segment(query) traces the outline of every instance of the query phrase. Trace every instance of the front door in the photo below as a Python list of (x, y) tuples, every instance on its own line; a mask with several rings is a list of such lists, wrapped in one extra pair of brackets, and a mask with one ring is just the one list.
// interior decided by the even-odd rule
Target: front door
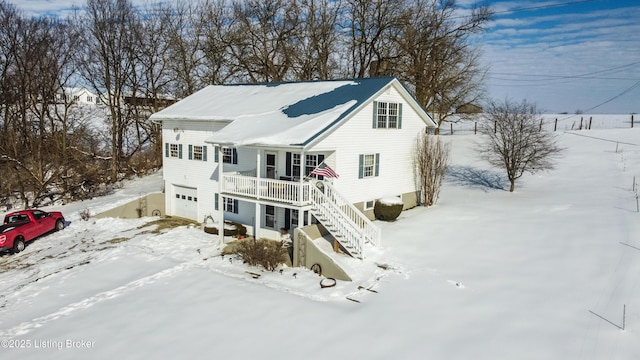
[(266, 178), (276, 179), (276, 154), (274, 153), (266, 153)]

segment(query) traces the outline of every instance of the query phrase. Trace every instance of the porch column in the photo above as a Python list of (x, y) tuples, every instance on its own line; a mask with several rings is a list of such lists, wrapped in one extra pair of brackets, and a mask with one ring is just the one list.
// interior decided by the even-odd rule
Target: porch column
[[(305, 199), (303, 199), (304, 191), (303, 191), (305, 172), (306, 163), (304, 150), (301, 150), (300, 157), (300, 170), (299, 168), (300, 173), (299, 182), (299, 207), (303, 204)], [(299, 214), (299, 219), (302, 218), (301, 214)], [(300, 224), (300, 219), (299, 222)]]
[(217, 145), (219, 146), (214, 146), (215, 155), (214, 159), (218, 159), (218, 175), (217, 179), (218, 185), (218, 212), (217, 216), (219, 224), (218, 229), (218, 240), (221, 248), (225, 247), (224, 246), (224, 203), (222, 195), (223, 185), (223, 163), (221, 151), (221, 146)]
[[(255, 212), (254, 231), (254, 235), (253, 233), (255, 239), (259, 239), (261, 231), (261, 205), (257, 200), (255, 203)], [(261, 163), (261, 150), (257, 148), (256, 157), (256, 199), (259, 200), (260, 198), (260, 185)]]
[(260, 151), (262, 151), (258, 149), (256, 155), (256, 198), (260, 200), (260, 186), (261, 160), (261, 156)]

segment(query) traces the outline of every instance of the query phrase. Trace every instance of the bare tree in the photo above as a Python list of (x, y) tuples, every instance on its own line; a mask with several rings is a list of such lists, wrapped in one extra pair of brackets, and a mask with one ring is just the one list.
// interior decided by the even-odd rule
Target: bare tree
[(10, 7), (0, 3), (1, 18), (3, 22), (10, 19), (10, 23), (3, 24), (0, 34), (2, 53), (0, 85), (1, 91), (0, 108), (2, 109), (0, 139), (0, 166), (4, 175), (2, 189), (4, 199), (10, 194), (20, 199), (26, 207), (41, 205), (48, 197), (52, 201), (64, 191), (63, 178), (69, 169), (67, 159), (68, 118), (67, 114), (68, 104), (59, 98), (73, 71), (71, 54), (75, 37), (75, 32), (68, 22), (45, 17), (39, 18), (26, 18)]
[(200, 89), (205, 85), (202, 80), (201, 72), (204, 56), (203, 51), (205, 36), (205, 26), (206, 16), (210, 13), (208, 1), (203, 2), (179, 1), (170, 11), (168, 19), (168, 35), (166, 40), (169, 44), (169, 57), (167, 61), (173, 77), (172, 91), (175, 96), (179, 98), (187, 96)]
[(438, 136), (421, 133), (417, 139), (414, 160), (416, 172), (416, 178), (421, 190), (420, 197), (420, 203), (424, 206), (431, 206), (436, 204), (449, 162), (450, 154), (450, 144), (444, 144)]
[(324, 0), (300, 0), (302, 23), (300, 37), (295, 55), (294, 66), (297, 80), (332, 79), (339, 67), (339, 62), (337, 58), (339, 37), (336, 29), (342, 7), (342, 1)]
[(490, 9), (485, 6), (472, 9), (469, 16), (460, 17), (455, 0), (415, 0), (403, 12), (401, 34), (395, 38), (400, 57), (394, 66), (402, 79), (412, 87), (416, 98), (422, 106), (434, 116), (440, 126), (459, 106), (476, 102), (484, 95), (482, 85), (487, 70), (480, 65), (479, 51), (468, 38), (473, 34), (483, 31), (483, 26), (492, 16)]
[(80, 68), (83, 77), (100, 97), (100, 102), (106, 105), (111, 137), (111, 182), (118, 181), (123, 167), (123, 161), (127, 156), (126, 145), (127, 133), (132, 119), (127, 116), (124, 103), (124, 97), (132, 90), (127, 86), (134, 70), (134, 48), (132, 34), (135, 29), (134, 25), (138, 20), (138, 16), (129, 0), (88, 0), (86, 14), (78, 20), (82, 28), (84, 47), (79, 53), (81, 57)]
[(232, 30), (228, 25), (234, 22), (233, 7), (225, 0), (213, 0), (203, 4), (204, 8), (201, 13), (203, 18), (202, 19), (204, 39), (201, 44), (202, 62), (201, 70), (198, 75), (203, 84), (222, 84), (235, 80), (238, 75), (238, 69), (232, 60), (231, 50), (233, 49), (230, 39), (233, 34)]
[(292, 71), (296, 50), (296, 46), (299, 39), (301, 23), (300, 18), (300, 9), (297, 1), (277, 0), (235, 0), (233, 4), (234, 14), (234, 20), (230, 27), (231, 34), (228, 45), (232, 58), (233, 64), (252, 82), (275, 82), (293, 79)]
[(540, 130), (539, 125), (540, 117), (535, 105), (524, 100), (519, 103), (506, 100), (502, 102), (492, 102), (488, 109), (485, 122), (481, 128), (487, 138), (485, 143), (479, 149), (481, 156), (494, 166), (502, 168), (506, 171), (510, 184), (510, 193), (515, 190), (515, 181), (521, 177), (525, 172), (534, 173), (540, 171), (553, 169), (555, 158), (561, 155), (563, 149), (557, 145), (554, 135)]
[(390, 1), (386, 0), (346, 0), (345, 8), (346, 16), (342, 23), (347, 32), (344, 36), (350, 64), (349, 76), (360, 78), (372, 76), (388, 75), (386, 65), (391, 58), (397, 56), (396, 48), (392, 44), (392, 39), (397, 35), (395, 31), (399, 25), (400, 15), (404, 6), (405, 0)]

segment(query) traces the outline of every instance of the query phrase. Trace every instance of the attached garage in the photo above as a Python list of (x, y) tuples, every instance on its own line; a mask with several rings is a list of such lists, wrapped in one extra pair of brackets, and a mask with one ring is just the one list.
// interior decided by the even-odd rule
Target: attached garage
[(172, 207), (174, 216), (181, 217), (189, 219), (197, 220), (198, 213), (197, 202), (198, 201), (196, 188), (192, 188), (174, 185), (173, 190), (174, 195)]

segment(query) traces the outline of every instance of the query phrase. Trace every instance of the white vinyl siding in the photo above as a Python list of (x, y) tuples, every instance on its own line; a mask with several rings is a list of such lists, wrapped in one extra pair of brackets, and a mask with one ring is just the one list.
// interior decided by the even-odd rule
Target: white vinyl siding
[[(311, 151), (327, 153), (325, 161), (335, 169), (339, 169), (340, 179), (333, 179), (333, 184), (340, 193), (344, 195), (350, 203), (362, 203), (375, 199), (398, 193), (406, 194), (418, 191), (414, 178), (414, 168), (413, 157), (416, 139), (419, 134), (424, 133), (427, 125), (395, 88), (391, 87), (380, 95), (328, 136), (314, 145)], [(401, 125), (398, 129), (379, 129), (372, 126), (375, 111), (373, 105), (381, 102), (402, 104), (398, 109), (402, 108)], [(361, 179), (359, 165), (360, 155), (379, 153), (379, 175)]]

